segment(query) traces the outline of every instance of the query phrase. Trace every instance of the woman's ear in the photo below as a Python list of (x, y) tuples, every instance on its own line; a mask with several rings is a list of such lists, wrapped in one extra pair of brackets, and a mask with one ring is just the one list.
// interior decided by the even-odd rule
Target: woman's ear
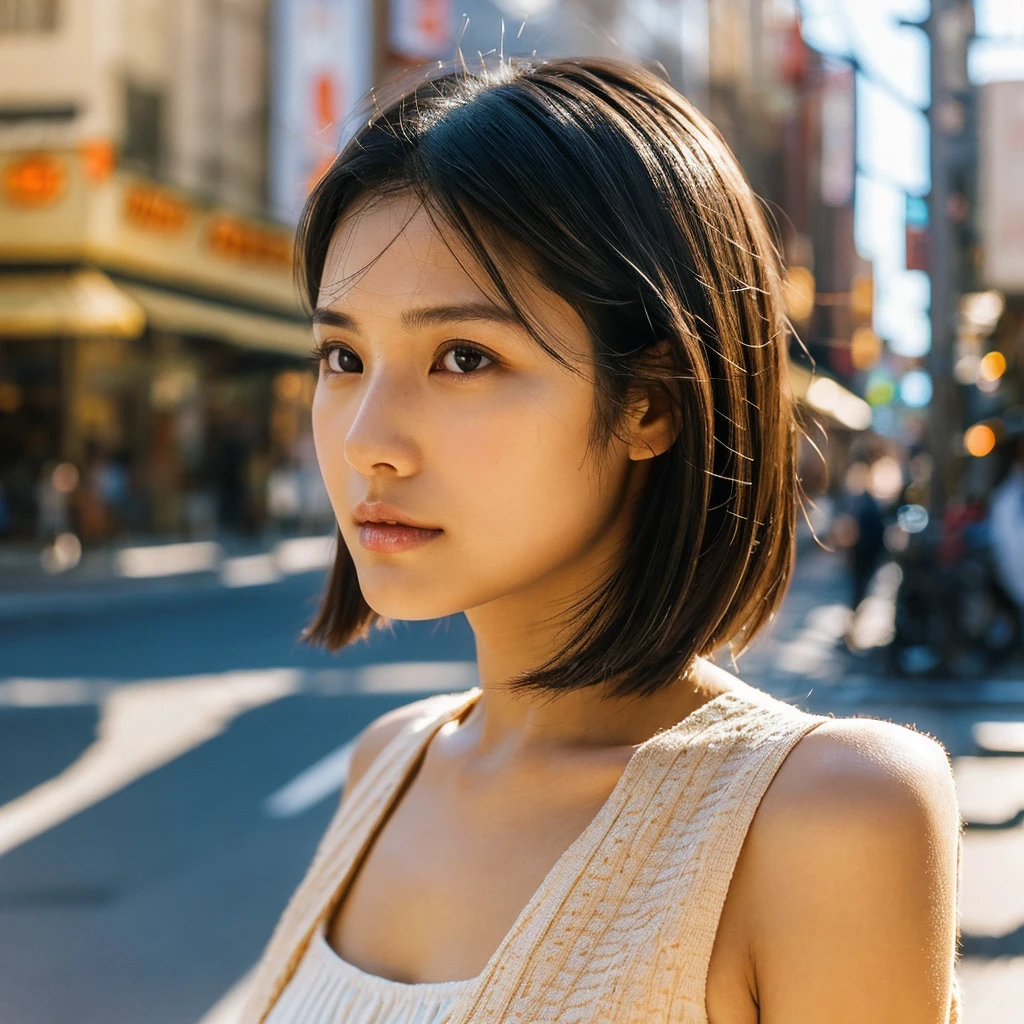
[(626, 414), (626, 436), (629, 442), (629, 458), (636, 461), (653, 458), (664, 453), (676, 439), (679, 429), (676, 413), (676, 404), (672, 399), (672, 383), (673, 371), (670, 344), (666, 341), (660, 341), (644, 354), (639, 375), (640, 379), (634, 388)]

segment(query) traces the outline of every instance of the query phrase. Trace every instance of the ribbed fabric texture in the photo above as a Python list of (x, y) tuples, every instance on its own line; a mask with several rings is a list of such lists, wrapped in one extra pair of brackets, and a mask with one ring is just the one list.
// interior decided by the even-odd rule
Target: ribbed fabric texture
[(418, 984), (406, 984), (368, 974), (340, 958), (328, 943), (322, 923), (317, 929), (298, 968), (267, 1017), (267, 1024), (421, 1024), (444, 1024), (455, 1001), (473, 981)]
[[(708, 1023), (705, 1006), (707, 974), (721, 913), (740, 850), (760, 800), (782, 762), (799, 739), (827, 719), (804, 712), (744, 684), (704, 704), (678, 724), (640, 745), (598, 815), (559, 859), (479, 975), (465, 985), (435, 1024), (593, 1024)], [(258, 966), (241, 1024), (264, 1024), (285, 991), (349, 881), (355, 867), (435, 732), (469, 708), (481, 691), (434, 697), (421, 704), (422, 714), (393, 739), (365, 773), (327, 829), (306, 877), (290, 900)], [(411, 1024), (398, 1009), (392, 1015), (372, 1018), (374, 1024)], [(959, 986), (955, 986), (948, 1024), (960, 1022)], [(369, 976), (352, 974), (352, 986), (366, 988)], [(309, 1024), (305, 1018), (274, 1019), (272, 1024)]]

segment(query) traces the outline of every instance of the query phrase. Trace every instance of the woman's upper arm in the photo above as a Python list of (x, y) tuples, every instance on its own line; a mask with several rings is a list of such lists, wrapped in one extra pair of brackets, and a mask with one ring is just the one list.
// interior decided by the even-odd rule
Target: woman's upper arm
[(760, 1024), (863, 1024), (946, 1024), (951, 994), (957, 937), (957, 884), (960, 819), (952, 774), (944, 748), (928, 737), (891, 723), (860, 719), (840, 719), (824, 723), (798, 743), (776, 775), (755, 816), (744, 851), (750, 878), (749, 928)]

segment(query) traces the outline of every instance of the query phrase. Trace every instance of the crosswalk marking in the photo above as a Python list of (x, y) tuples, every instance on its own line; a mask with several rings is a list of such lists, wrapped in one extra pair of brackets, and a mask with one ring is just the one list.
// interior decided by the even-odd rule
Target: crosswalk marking
[[(67, 769), (0, 807), (0, 857), (221, 733), (233, 719), (256, 707), (301, 692), (322, 695), (452, 692), (474, 686), (478, 680), (475, 663), (450, 661), (375, 664), (354, 668), (309, 671), (286, 668), (238, 671), (123, 683), (100, 679), (0, 678), (0, 707), (99, 705), (100, 716), (95, 739)], [(313, 766), (266, 800), (265, 813), (272, 817), (290, 817), (301, 813), (343, 787), (351, 753), (344, 746)]]
[(354, 745), (352, 741), (332, 752), (303, 771), (290, 782), (267, 798), (264, 804), (264, 811), (269, 817), (286, 818), (300, 814), (342, 789), (347, 778)]
[(233, 719), (250, 710), (298, 691), (302, 674), (289, 668), (189, 676), (181, 679), (150, 680), (111, 687), (100, 698), (101, 713), (94, 741), (63, 771), (0, 807), (0, 857), (221, 733)]
[(972, 735), (977, 745), (982, 749), (992, 753), (1016, 754), (1024, 752), (1024, 721), (985, 721), (976, 723), (972, 728)]

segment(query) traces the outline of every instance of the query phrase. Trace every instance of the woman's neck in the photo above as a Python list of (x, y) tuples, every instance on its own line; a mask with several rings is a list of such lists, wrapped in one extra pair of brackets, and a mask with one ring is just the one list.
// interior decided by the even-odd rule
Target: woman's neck
[(572, 563), (565, 564), (528, 588), (511, 593), (465, 612), (475, 635), (478, 671), (483, 692), (460, 731), (472, 752), (482, 755), (498, 751), (542, 752), (546, 748), (636, 746), (664, 727), (671, 726), (720, 693), (741, 684), (733, 676), (699, 659), (685, 675), (647, 697), (606, 697), (600, 685), (555, 694), (532, 691), (512, 692), (510, 681), (540, 667), (557, 654), (577, 623), (572, 615), (581, 595), (593, 591), (620, 557), (632, 525), (633, 511), (649, 467), (637, 463), (624, 487), (616, 518)]
[(743, 684), (732, 675), (698, 658), (689, 672), (649, 696), (607, 697), (599, 686), (553, 694), (531, 691), (512, 692), (506, 678), (498, 682), (481, 672), (482, 693), (464, 723), (458, 727), (467, 751), (477, 756), (535, 754), (575, 747), (614, 747), (637, 746), (661, 730), (677, 723), (708, 701)]

